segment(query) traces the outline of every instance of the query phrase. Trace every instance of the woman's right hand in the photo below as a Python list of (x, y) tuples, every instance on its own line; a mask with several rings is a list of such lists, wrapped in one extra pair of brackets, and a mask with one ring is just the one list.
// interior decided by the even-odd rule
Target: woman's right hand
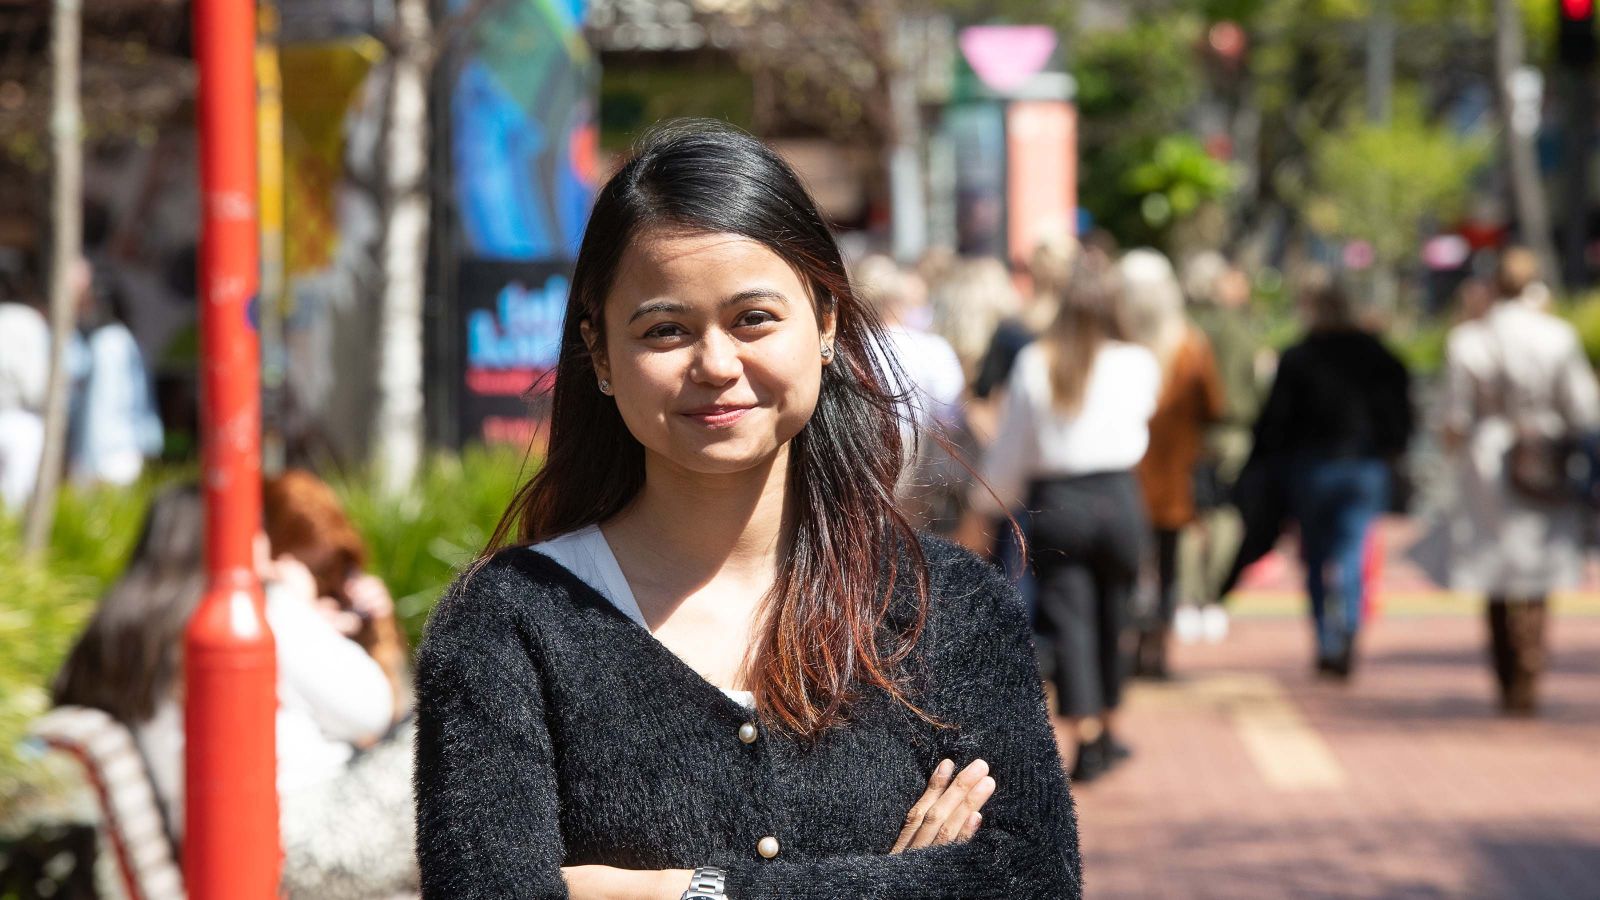
[(994, 779), (988, 775), (988, 764), (980, 759), (974, 761), (958, 774), (954, 774), (954, 763), (950, 760), (942, 761), (931, 776), (927, 790), (907, 814), (904, 826), (891, 852), (891, 856), (910, 849), (961, 843), (971, 840), (981, 824), (981, 808), (993, 794), (996, 784)]

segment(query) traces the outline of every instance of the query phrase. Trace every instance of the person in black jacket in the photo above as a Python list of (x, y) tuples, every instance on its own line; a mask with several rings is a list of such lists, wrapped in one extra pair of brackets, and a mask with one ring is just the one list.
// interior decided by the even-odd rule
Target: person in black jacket
[(1342, 679), (1350, 676), (1364, 601), (1363, 569), (1366, 540), (1372, 521), (1388, 507), (1394, 462), (1404, 453), (1413, 425), (1407, 369), (1372, 333), (1358, 326), (1349, 297), (1332, 277), (1320, 272), (1309, 278), (1301, 293), (1302, 311), (1310, 325), (1307, 335), (1283, 354), (1269, 397), (1255, 426), (1254, 460), (1286, 476), (1287, 512), (1298, 523), (1303, 563), (1316, 631), (1318, 673)]
[(807, 898), (1080, 898), (1082, 885), (1073, 807), (1032, 654), (1028, 624), (1015, 592), (994, 568), (950, 544), (914, 533), (896, 506), (902, 425), (883, 365), (893, 365), (869, 309), (855, 297), (829, 229), (790, 168), (758, 141), (724, 126), (691, 122), (653, 132), (599, 193), (574, 269), (552, 398), (548, 453), (539, 472), (514, 497), (482, 560), (460, 578), (434, 613), (418, 656), (417, 846), (424, 897), (676, 900)]

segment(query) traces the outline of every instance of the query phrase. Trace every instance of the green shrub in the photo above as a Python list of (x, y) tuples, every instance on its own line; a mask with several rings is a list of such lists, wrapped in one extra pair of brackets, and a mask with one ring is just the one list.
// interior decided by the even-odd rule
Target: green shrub
[(518, 450), (470, 448), (460, 455), (440, 454), (429, 459), (414, 491), (400, 498), (384, 498), (373, 477), (363, 474), (333, 482), (349, 514), (368, 544), (370, 570), (384, 579), (393, 595), (399, 617), (414, 647), (420, 637), (428, 614), (457, 571), (481, 551), (519, 484), (537, 468)]
[[(123, 569), (153, 494), (168, 483), (196, 476), (193, 467), (159, 469), (129, 488), (66, 489), (60, 496), (49, 549), (39, 561), (23, 559), (18, 522), (0, 516), (0, 664), (0, 824), (9, 820), (19, 804), (48, 786), (46, 768), (23, 740), (30, 722), (48, 708), (48, 685), (105, 588)], [(471, 561), (482, 548), (520, 481), (534, 470), (519, 451), (471, 449), (461, 455), (439, 454), (429, 459), (413, 493), (391, 500), (378, 493), (375, 479), (362, 475), (332, 480), (371, 553), (371, 570), (386, 580), (395, 598), (398, 613), (415, 647), (430, 610), (459, 567)]]
[(42, 559), (23, 558), (19, 522), (8, 518), (0, 523), (0, 647), (6, 648), (0, 655), (0, 823), (10, 820), (17, 808), (58, 787), (60, 768), (51, 765), (23, 742), (30, 722), (49, 708), (48, 685), (107, 584), (120, 571), (137, 533), (152, 492), (173, 475), (159, 473), (129, 488), (65, 489), (60, 496), (50, 544)]
[(1561, 314), (1576, 328), (1586, 353), (1592, 364), (1600, 365), (1600, 291), (1592, 291), (1574, 298), (1562, 305)]

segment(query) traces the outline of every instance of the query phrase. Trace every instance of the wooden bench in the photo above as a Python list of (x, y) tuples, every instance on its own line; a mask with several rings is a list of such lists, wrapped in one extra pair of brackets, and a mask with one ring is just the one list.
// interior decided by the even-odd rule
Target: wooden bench
[(53, 748), (69, 754), (78, 761), (94, 791), (101, 813), (101, 847), (113, 857), (118, 884), (127, 900), (183, 900), (186, 895), (176, 851), (144, 761), (133, 736), (125, 726), (101, 710), (68, 706), (57, 708), (34, 722), (31, 734)]

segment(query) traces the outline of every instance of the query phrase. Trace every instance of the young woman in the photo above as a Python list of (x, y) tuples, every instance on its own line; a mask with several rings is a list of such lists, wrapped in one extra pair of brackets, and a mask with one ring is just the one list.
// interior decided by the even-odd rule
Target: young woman
[(683, 123), (653, 133), (599, 193), (575, 267), (553, 396), (548, 456), (541, 471), (516, 494), (486, 559), (458, 582), (436, 611), (418, 657), (418, 846), (425, 898), (892, 898), (1077, 897), (1081, 891), (1073, 810), (1032, 660), (1027, 626), (1011, 589), (989, 566), (950, 545), (913, 534), (895, 508), (901, 430), (878, 363), (878, 329), (854, 295), (828, 229), (791, 169), (756, 140), (711, 123)]
[(1123, 340), (1119, 308), (1122, 290), (1114, 269), (1098, 254), (1086, 255), (1065, 286), (1057, 317), (1045, 334), (1017, 355), (998, 432), (984, 460), (983, 472), (994, 494), (978, 485), (963, 540), (973, 547), (988, 543), (981, 521), (1004, 510), (995, 500), (1031, 510), (1031, 555), (1037, 582), (1040, 635), (1049, 644), (1043, 659), (1053, 673), (1058, 711), (1079, 743), (1072, 778), (1083, 783), (1097, 777), (1130, 752), (1113, 738), (1112, 721), (1120, 701), (1124, 674), (1120, 646), (1149, 526), (1134, 469), (1149, 447), (1149, 419), (1155, 409), (1161, 381), (1160, 365), (1148, 349)]

